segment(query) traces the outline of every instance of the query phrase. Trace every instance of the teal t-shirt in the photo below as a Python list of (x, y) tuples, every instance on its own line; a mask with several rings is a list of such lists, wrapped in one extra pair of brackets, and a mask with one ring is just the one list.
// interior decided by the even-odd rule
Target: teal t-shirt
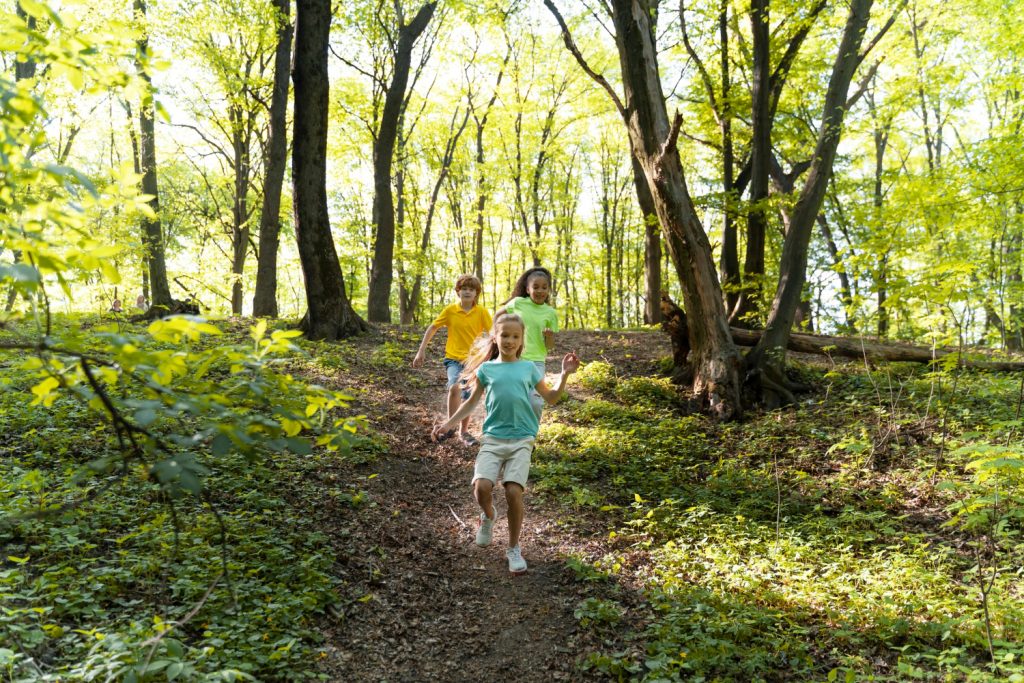
[(523, 319), (526, 330), (525, 347), (522, 355), (523, 359), (531, 361), (546, 361), (547, 349), (544, 340), (543, 332), (545, 328), (550, 328), (553, 332), (558, 332), (558, 320), (557, 311), (551, 306), (547, 304), (536, 304), (528, 297), (521, 297), (510, 300), (505, 308), (508, 313), (515, 313)]
[(535, 437), (539, 429), (539, 419), (531, 404), (530, 397), (532, 390), (543, 378), (543, 373), (533, 362), (522, 360), (511, 362), (493, 360), (482, 363), (475, 373), (486, 390), (485, 397), (486, 415), (483, 426), (483, 434), (503, 439), (522, 439)]

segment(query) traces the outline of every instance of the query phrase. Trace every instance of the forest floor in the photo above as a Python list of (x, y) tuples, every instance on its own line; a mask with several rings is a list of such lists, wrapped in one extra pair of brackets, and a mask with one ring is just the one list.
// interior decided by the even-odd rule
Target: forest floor
[[(505, 557), (507, 534), (504, 494), (496, 487), (498, 518), (492, 545), (481, 549), (474, 541), (479, 509), (472, 496), (471, 481), (476, 450), (453, 438), (435, 445), (429, 438), (431, 426), (445, 414), (445, 376), (439, 360), (443, 340), (435, 340), (424, 368), (372, 365), (367, 361), (385, 337), (404, 338), (411, 358), (417, 337), (391, 327), (356, 339), (368, 364), (348, 366), (345, 389), (357, 396), (356, 409), (366, 414), (386, 442), (386, 453), (368, 465), (338, 465), (339, 471), (319, 476), (358, 479), (372, 504), (360, 506), (354, 514), (339, 514), (335, 506), (321, 506), (322, 528), (331, 533), (339, 571), (349, 593), (363, 596), (323, 621), (325, 640), (320, 668), (333, 680), (388, 681), (476, 681), (486, 677), (510, 681), (581, 680), (586, 674), (578, 669), (580, 655), (599, 647), (591, 633), (578, 629), (574, 610), (581, 601), (614, 590), (621, 604), (625, 587), (580, 582), (566, 563), (567, 557), (601, 557), (608, 531), (597, 517), (589, 521), (574, 514), (571, 533), (563, 523), (564, 512), (526, 489), (526, 517), (520, 544), (530, 567), (526, 575), (510, 576)], [(605, 360), (622, 374), (651, 374), (657, 361), (671, 352), (667, 337), (652, 332), (566, 332), (558, 336), (559, 351), (575, 350), (584, 361)], [(483, 410), (478, 407), (470, 430), (479, 438)], [(557, 352), (549, 356), (549, 377), (558, 370)], [(580, 399), (587, 391), (578, 385), (570, 389)]]

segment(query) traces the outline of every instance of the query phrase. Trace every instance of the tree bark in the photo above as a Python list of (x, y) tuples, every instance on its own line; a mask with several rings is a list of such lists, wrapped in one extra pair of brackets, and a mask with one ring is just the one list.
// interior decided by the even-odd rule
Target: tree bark
[[(151, 78), (142, 58), (148, 58), (148, 28), (137, 41), (136, 67), (144, 85), (140, 111), (140, 168), (142, 175), (142, 193), (151, 196), (150, 205), (153, 217), (144, 217), (142, 222), (143, 238), (147, 256), (147, 264), (150, 280), (152, 299), (149, 311), (155, 317), (171, 310), (173, 304), (168, 282), (160, 216), (155, 137), (155, 104)], [(144, 0), (134, 0), (133, 6), (141, 21), (145, 23), (146, 5)]]
[(644, 322), (650, 326), (662, 322), (662, 311), (659, 303), (662, 289), (662, 272), (661, 268), (662, 254), (662, 245), (661, 230), (653, 197), (642, 167), (634, 155), (630, 155), (634, 186), (644, 223)]
[(336, 339), (354, 335), (366, 329), (366, 324), (354, 311), (347, 296), (343, 277), (330, 228), (327, 206), (326, 177), (326, 158), (329, 96), (328, 63), (327, 59), (331, 16), (330, 0), (296, 0), (295, 58), (293, 76), (294, 87), (293, 172), (296, 236), (305, 285), (308, 310), (301, 326), (310, 339)]
[(756, 312), (761, 301), (765, 266), (765, 245), (767, 216), (766, 205), (769, 193), (772, 116), (770, 110), (771, 77), (770, 64), (769, 5), (768, 0), (751, 0), (751, 11), (753, 72), (750, 202), (747, 218), (746, 250), (744, 264), (743, 286), (730, 318), (733, 323), (740, 321), (745, 325), (751, 325), (745, 319)]
[(290, 18), (290, 0), (273, 0), (278, 12), (278, 41), (275, 55), (274, 80), (270, 109), (270, 130), (268, 144), (267, 166), (259, 229), (259, 249), (255, 289), (253, 301), (253, 315), (276, 318), (278, 314), (278, 305), (276, 297), (277, 277), (277, 259), (279, 243), (281, 195), (287, 160), (287, 108), (289, 85), (289, 70), (293, 29)]
[(390, 300), (393, 270), (395, 231), (394, 205), (391, 187), (391, 171), (405, 93), (411, 68), (412, 51), (416, 41), (428, 25), (434, 13), (437, 2), (433, 0), (424, 4), (410, 23), (400, 26), (392, 80), (387, 89), (378, 136), (374, 146), (374, 188), (373, 219), (376, 229), (368, 299), (368, 318), (370, 322), (390, 322)]
[(766, 331), (753, 351), (747, 356), (746, 365), (761, 384), (762, 396), (768, 406), (792, 401), (794, 397), (786, 389), (786, 380), (783, 372), (786, 350), (797, 307), (800, 303), (805, 280), (808, 248), (813, 226), (822, 204), (836, 154), (844, 118), (848, 89), (855, 71), (863, 58), (859, 52), (873, 0), (852, 0), (841, 43), (835, 60), (826, 95), (821, 125), (812, 163), (792, 216), (792, 220), (784, 241), (780, 265), (780, 278), (769, 315)]

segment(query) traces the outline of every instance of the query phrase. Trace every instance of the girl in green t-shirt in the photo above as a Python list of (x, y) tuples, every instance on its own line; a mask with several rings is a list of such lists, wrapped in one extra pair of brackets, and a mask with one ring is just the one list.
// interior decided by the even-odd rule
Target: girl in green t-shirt
[[(525, 271), (516, 282), (511, 296), (495, 314), (499, 315), (504, 312), (518, 315), (525, 323), (525, 348), (522, 358), (532, 362), (546, 375), (546, 367), (545, 363), (548, 352), (554, 350), (554, 335), (558, 330), (558, 313), (550, 303), (552, 280), (551, 272), (542, 267), (533, 267)], [(545, 401), (536, 391), (531, 394), (531, 403), (539, 421)]]

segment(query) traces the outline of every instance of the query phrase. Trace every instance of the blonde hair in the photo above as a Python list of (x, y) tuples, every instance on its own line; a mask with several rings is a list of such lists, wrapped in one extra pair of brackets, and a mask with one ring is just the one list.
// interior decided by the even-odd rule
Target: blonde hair
[[(525, 338), (525, 324), (523, 320), (519, 315), (508, 313), (502, 313), (494, 319), (490, 333), (481, 334), (474, 342), (467, 357), (461, 377), (470, 388), (474, 387), (477, 381), (476, 371), (484, 362), (492, 360), (500, 355), (498, 340), (499, 326), (506, 323), (514, 323), (520, 326)], [(516, 353), (516, 359), (521, 358), (525, 345), (524, 337)]]
[(474, 305), (477, 303), (482, 292), (482, 283), (474, 274), (464, 274), (459, 276), (456, 280), (454, 288), (455, 292), (457, 293), (464, 287), (468, 285), (476, 290), (477, 294), (473, 301)]

